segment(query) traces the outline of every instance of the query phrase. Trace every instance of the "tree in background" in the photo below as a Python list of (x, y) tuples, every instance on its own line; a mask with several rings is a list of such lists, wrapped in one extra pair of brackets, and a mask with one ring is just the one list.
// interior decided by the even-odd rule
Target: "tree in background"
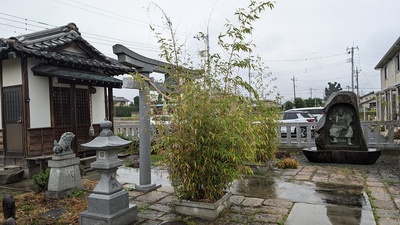
[(121, 105), (115, 107), (115, 116), (118, 117), (131, 117), (133, 111), (134, 112), (138, 112), (139, 110), (139, 96), (135, 96), (133, 99), (133, 104), (132, 102), (129, 106), (125, 106)]
[(320, 98), (312, 98), (304, 99), (297, 97), (294, 103), (291, 101), (286, 101), (283, 105), (283, 109), (286, 110), (296, 108), (313, 107), (324, 106), (324, 103), (322, 99)]
[(289, 101), (286, 101), (283, 106), (284, 110), (288, 110), (293, 108), (294, 105), (293, 102)]
[(134, 112), (138, 112), (139, 110), (139, 96), (135, 96), (133, 99), (133, 108)]
[(135, 106), (139, 107), (139, 96), (135, 96), (133, 99), (134, 105)]
[(328, 86), (329, 87), (325, 88), (325, 95), (324, 100), (327, 100), (332, 93), (337, 92), (342, 90), (340, 83), (334, 82), (335, 83), (328, 82)]
[(295, 97), (294, 106), (296, 108), (304, 108), (306, 106), (305, 101), (301, 98), (297, 97), (296, 99)]
[(303, 100), (305, 101), (306, 107), (314, 107), (323, 106), (323, 100), (320, 98), (310, 98)]

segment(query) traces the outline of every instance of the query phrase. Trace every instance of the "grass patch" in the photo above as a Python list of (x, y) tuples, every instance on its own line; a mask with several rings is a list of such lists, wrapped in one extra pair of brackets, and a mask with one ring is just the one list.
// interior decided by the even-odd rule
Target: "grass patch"
[(140, 213), (145, 211), (149, 209), (149, 205), (144, 205), (140, 207), (137, 209), (137, 213), (138, 211)]
[(154, 155), (151, 155), (151, 165), (154, 166), (158, 166), (162, 165), (163, 159), (163, 157), (159, 155), (156, 154), (152, 154)]
[(294, 204), (292, 204), (292, 205), (288, 211), (284, 216), (278, 223), (280, 225), (284, 225), (290, 213), (294, 206)]
[(14, 196), (19, 195), (25, 193), (25, 191), (15, 190), (4, 188), (0, 188), (0, 198), (3, 199), (5, 195), (9, 194), (10, 195)]
[(374, 199), (371, 194), (371, 190), (367, 189), (369, 188), (367, 187), (366, 186), (365, 191), (368, 197), (369, 201), (371, 205), (372, 210), (375, 222), (379, 225), (379, 221), (378, 223), (380, 217), (379, 216), (376, 211), (376, 206), (374, 202)]
[[(13, 194), (16, 204), (16, 208), (17, 224), (30, 224), (34, 225), (54, 224), (79, 224), (79, 216), (81, 212), (87, 209), (87, 198), (90, 193), (98, 183), (98, 181), (87, 180), (83, 179), (82, 182), (84, 190), (78, 191), (74, 194), (81, 197), (70, 196), (62, 199), (51, 199), (47, 198), (45, 192), (36, 193), (36, 192), (15, 191), (7, 189), (0, 189), (0, 192), (3, 197), (6, 194)], [(65, 210), (64, 214), (59, 219), (55, 220), (54, 219), (42, 216), (43, 213), (56, 208), (61, 208)], [(0, 206), (0, 215), (3, 215), (3, 208)]]
[(398, 184), (400, 184), (400, 180), (393, 180), (387, 179), (383, 179), (382, 182), (383, 184), (384, 182), (385, 186), (392, 186)]

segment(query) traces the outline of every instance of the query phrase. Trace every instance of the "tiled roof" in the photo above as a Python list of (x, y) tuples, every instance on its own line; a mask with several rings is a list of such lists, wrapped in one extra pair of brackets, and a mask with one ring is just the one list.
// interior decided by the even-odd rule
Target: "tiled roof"
[(35, 75), (41, 76), (58, 77), (58, 79), (66, 83), (79, 81), (81, 84), (93, 86), (112, 87), (117, 88), (121, 88), (123, 83), (122, 80), (120, 80), (111, 76), (107, 76), (100, 73), (91, 71), (79, 70), (68, 68), (61, 67), (44, 64), (40, 64), (32, 68)]
[[(91, 68), (103, 70), (105, 74), (112, 75), (122, 74), (135, 71), (131, 68), (123, 65), (114, 60), (107, 57), (99, 51), (84, 39), (82, 37), (77, 26), (73, 23), (69, 23), (68, 25), (14, 37), (7, 39), (0, 39), (0, 56), (4, 57), (11, 51), (15, 51), (18, 55), (21, 51), (31, 57), (46, 60), (53, 64), (61, 64), (65, 66)], [(90, 57), (84, 55), (63, 50), (60, 48), (74, 43), (92, 54)]]
[(113, 101), (116, 102), (129, 102), (129, 100), (124, 97), (119, 97), (113, 96)]

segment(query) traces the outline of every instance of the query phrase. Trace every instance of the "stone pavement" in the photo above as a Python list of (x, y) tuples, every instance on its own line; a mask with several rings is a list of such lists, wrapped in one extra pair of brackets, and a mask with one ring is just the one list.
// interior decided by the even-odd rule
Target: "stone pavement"
[[(389, 156), (381, 156), (376, 164), (367, 166), (363, 165), (314, 164), (308, 162), (300, 157), (300, 167), (297, 169), (285, 169), (287, 170), (276, 169), (272, 170), (268, 176), (292, 182), (311, 184), (321, 182), (336, 185), (362, 186), (369, 199), (371, 215), (375, 218), (368, 220), (362, 219), (357, 222), (349, 222), (325, 223), (328, 224), (362, 224), (395, 225), (400, 224), (400, 182), (398, 174), (398, 156)], [(172, 204), (171, 203), (174, 198), (172, 186), (167, 185), (163, 185), (160, 189), (147, 193), (138, 192), (129, 190), (130, 202), (138, 205), (138, 215), (139, 219), (133, 224), (149, 225), (166, 223), (166, 221), (184, 221), (188, 224), (205, 224), (209, 225), (220, 224), (284, 224), (295, 204), (305, 204), (300, 200), (291, 200), (278, 195), (273, 195), (253, 197), (234, 193), (231, 198), (231, 208), (223, 213), (219, 218), (213, 221), (208, 221), (179, 215), (174, 213)], [(124, 186), (128, 190), (134, 185), (125, 183)], [(296, 190), (292, 190), (292, 194), (296, 194)], [(308, 216), (307, 212), (304, 216)]]

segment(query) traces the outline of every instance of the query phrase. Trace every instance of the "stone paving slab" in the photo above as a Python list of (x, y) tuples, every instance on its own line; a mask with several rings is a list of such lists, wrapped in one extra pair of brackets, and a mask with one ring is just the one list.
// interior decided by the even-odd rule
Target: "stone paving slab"
[[(133, 190), (129, 190), (130, 202), (138, 205), (138, 220), (134, 225), (147, 225), (160, 224), (167, 221), (185, 221), (189, 224), (207, 225), (250, 224), (283, 224), (287, 225), (316, 224), (333, 224), (328, 217), (320, 218), (321, 215), (327, 215), (327, 212), (341, 224), (340, 221), (345, 219), (342, 214), (354, 215), (354, 224), (362, 224), (372, 225), (376, 224), (385, 225), (400, 224), (400, 183), (399, 178), (395, 170), (383, 165), (374, 165), (368, 166), (359, 165), (309, 164), (296, 169), (289, 169), (283, 170), (274, 168), (268, 173), (271, 176), (293, 182), (309, 184), (314, 184), (318, 182), (342, 185), (353, 185), (362, 186), (368, 194), (372, 207), (358, 208), (350, 208), (344, 213), (339, 209), (344, 207), (326, 204), (313, 204), (274, 197), (258, 198), (240, 195), (231, 195), (231, 208), (223, 212), (219, 218), (213, 221), (208, 221), (176, 214), (171, 201), (176, 200), (171, 186), (163, 186), (155, 191), (147, 193), (137, 192)], [(306, 219), (304, 223), (300, 223), (301, 219)], [(303, 215), (300, 219), (296, 214)], [(366, 216), (359, 216), (361, 213)], [(377, 215), (375, 219), (373, 213)], [(287, 218), (286, 223), (283, 221)]]
[(371, 225), (376, 225), (372, 211), (351, 208), (347, 208), (342, 206), (331, 206), (319, 205), (303, 203), (295, 203), (293, 208), (286, 221), (285, 225), (305, 225), (316, 224), (321, 225), (344, 224)]

